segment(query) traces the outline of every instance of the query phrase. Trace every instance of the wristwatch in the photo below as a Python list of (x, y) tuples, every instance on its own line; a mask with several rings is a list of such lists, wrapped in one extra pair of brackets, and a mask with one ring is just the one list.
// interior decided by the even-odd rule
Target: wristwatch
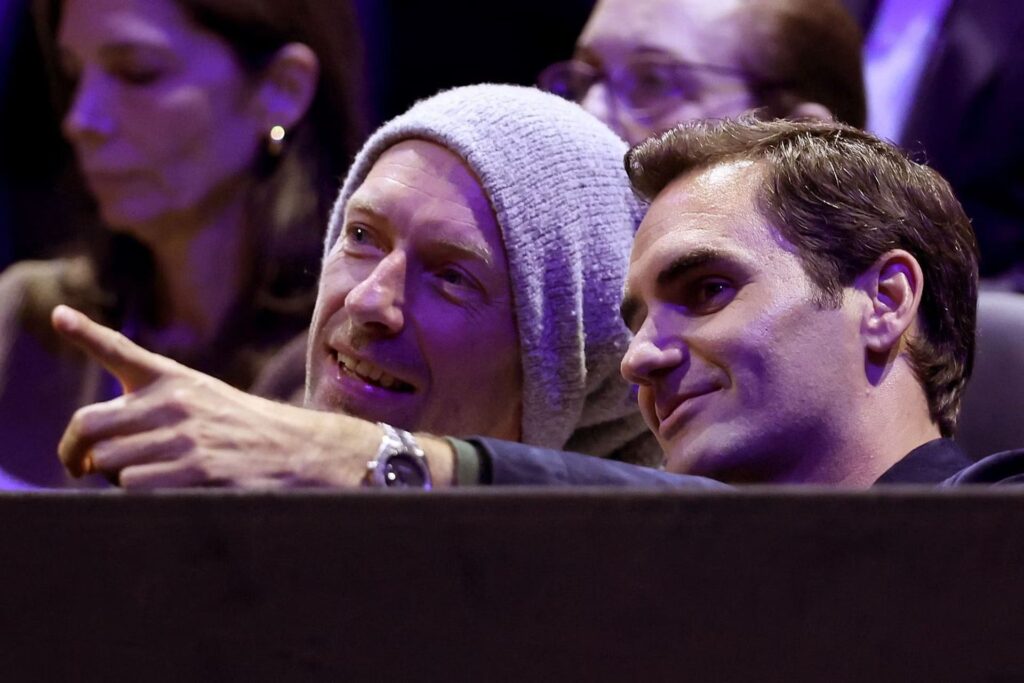
[(365, 486), (385, 488), (413, 488), (431, 490), (431, 478), (425, 454), (411, 433), (405, 430), (397, 429), (386, 423), (378, 422), (384, 433), (375, 459), (367, 463), (367, 472), (363, 481)]

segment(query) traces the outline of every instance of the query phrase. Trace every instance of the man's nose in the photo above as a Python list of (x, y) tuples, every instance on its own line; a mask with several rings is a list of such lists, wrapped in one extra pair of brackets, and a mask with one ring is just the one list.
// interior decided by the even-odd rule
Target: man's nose
[(79, 143), (100, 140), (113, 134), (114, 130), (114, 121), (110, 78), (95, 70), (87, 69), (82, 74), (73, 94), (70, 106), (62, 121), (62, 131), (66, 138), (73, 143)]
[(686, 344), (676, 335), (661, 335), (652, 320), (649, 317), (630, 343), (621, 363), (620, 370), (623, 377), (630, 383), (640, 385), (650, 385), (661, 376), (685, 362), (688, 352)]
[(364, 328), (370, 328), (382, 335), (396, 334), (404, 327), (404, 317), (403, 308), (405, 295), (406, 261), (404, 252), (395, 250), (378, 262), (368, 276), (351, 289), (345, 299), (345, 308), (353, 322)]

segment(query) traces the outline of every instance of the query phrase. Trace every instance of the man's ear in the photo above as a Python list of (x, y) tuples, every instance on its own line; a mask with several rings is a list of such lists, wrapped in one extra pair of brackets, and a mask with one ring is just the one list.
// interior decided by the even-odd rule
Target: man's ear
[(317, 89), (320, 67), (318, 58), (312, 50), (305, 44), (294, 42), (285, 45), (278, 50), (264, 70), (258, 93), (258, 101), (262, 110), (263, 122), (267, 131), (276, 126), (281, 126), (287, 129), (296, 124), (306, 113), (311, 105)]
[(809, 102), (805, 101), (799, 103), (791, 109), (787, 115), (787, 118), (798, 119), (813, 119), (825, 121), (835, 121), (834, 116), (830, 109), (824, 105), (816, 102)]
[(857, 278), (856, 287), (867, 297), (862, 322), (862, 335), (866, 348), (871, 352), (888, 355), (900, 342), (916, 321), (924, 285), (923, 272), (916, 258), (904, 250), (898, 249), (887, 252), (878, 258), (870, 268)]

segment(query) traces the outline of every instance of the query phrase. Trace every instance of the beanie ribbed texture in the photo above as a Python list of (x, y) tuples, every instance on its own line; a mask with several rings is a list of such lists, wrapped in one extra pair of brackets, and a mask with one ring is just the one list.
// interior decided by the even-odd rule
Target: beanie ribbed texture
[[(632, 194), (622, 163), (627, 146), (604, 125), (576, 105), (536, 89), (504, 85), (476, 85), (449, 90), (422, 101), (376, 130), (355, 158), (331, 214), (325, 245), (325, 256), (339, 237), (346, 204), (384, 150), (405, 139), (422, 139), (440, 144), (462, 158), (476, 175), (490, 201), (504, 240), (518, 330), (523, 375), (522, 442), (656, 465), (661, 459), (656, 443), (644, 424), (629, 386), (619, 375), (619, 365), (630, 338), (620, 318), (619, 309), (632, 238), (646, 207)], [(484, 397), (466, 396), (467, 402)]]

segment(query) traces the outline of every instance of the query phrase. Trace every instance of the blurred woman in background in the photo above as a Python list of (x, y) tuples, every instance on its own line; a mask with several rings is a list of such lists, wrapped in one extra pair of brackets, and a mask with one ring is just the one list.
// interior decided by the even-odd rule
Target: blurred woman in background
[(349, 3), (284, 0), (43, 0), (34, 8), (45, 49), (54, 58), (56, 100), (64, 113), (62, 127), (106, 230), (78, 257), (14, 264), (0, 278), (0, 475), (8, 486), (58, 487), (68, 483), (54, 453), (63, 428), (77, 407), (119, 395), (117, 383), (78, 353), (59, 344), (49, 325), (49, 312), (57, 302), (81, 307), (140, 343), (249, 391), (287, 399), (302, 385), (302, 365), (290, 373), (275, 372), (275, 386), (261, 386), (258, 377), (268, 359), (307, 328), (311, 315), (323, 226), (339, 180), (366, 129), (358, 32)]

